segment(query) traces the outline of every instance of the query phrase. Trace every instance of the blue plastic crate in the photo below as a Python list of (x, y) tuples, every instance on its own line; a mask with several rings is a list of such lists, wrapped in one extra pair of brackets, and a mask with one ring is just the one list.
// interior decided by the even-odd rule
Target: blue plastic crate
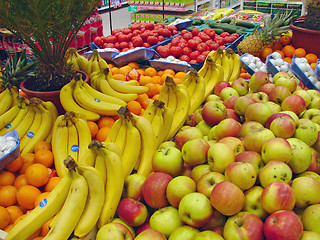
[(266, 65), (268, 69), (272, 74), (273, 75), (274, 75), (280, 71), (275, 67), (275, 65), (269, 60), (273, 59), (272, 56), (272, 54), (269, 54), (266, 59)]
[(240, 61), (240, 63), (241, 67), (246, 70), (250, 75), (251, 73), (251, 75), (255, 73), (255, 71), (241, 59), (244, 59), (242, 58), (250, 54), (246, 53), (240, 56), (241, 63)]
[(228, 44), (225, 44), (226, 48), (225, 49), (231, 48), (235, 53), (237, 51), (237, 47), (240, 42), (244, 39), (244, 37), (248, 35), (249, 34), (243, 35), (245, 34), (240, 34), (238, 38), (233, 42)]
[(148, 48), (140, 48), (130, 51), (130, 50), (126, 52), (119, 54), (112, 58), (112, 60), (115, 64), (119, 66), (123, 66), (131, 62), (139, 62), (149, 60), (153, 58), (156, 52), (155, 51), (155, 50)]
[[(119, 53), (119, 52), (115, 50), (113, 51), (109, 49), (102, 49), (98, 48), (97, 50), (99, 53), (100, 57), (108, 61), (112, 61), (112, 58), (118, 55)], [(90, 59), (92, 55), (92, 51), (88, 51), (90, 52), (85, 52), (84, 55), (87, 59)]]
[(176, 26), (177, 30), (180, 31), (189, 27), (192, 25), (193, 20), (191, 20), (187, 21), (181, 22), (173, 26)]
[(150, 66), (158, 70), (158, 71), (160, 70), (171, 69), (175, 71), (176, 72), (188, 72), (190, 69), (192, 67), (185, 64), (176, 63), (170, 62), (168, 60), (168, 62), (156, 60), (149, 60), (149, 62)]
[(12, 151), (8, 153), (4, 156), (0, 158), (0, 170), (5, 167), (5, 166), (13, 161), (19, 156), (20, 152), (20, 141), (19, 136), (16, 130), (13, 130), (3, 135), (5, 137), (13, 137), (16, 141), (17, 145), (15, 147)]
[(320, 64), (320, 59), (318, 59), (317, 62), (316, 69), (315, 67), (315, 72), (316, 76), (320, 79), (320, 66), (319, 68)]

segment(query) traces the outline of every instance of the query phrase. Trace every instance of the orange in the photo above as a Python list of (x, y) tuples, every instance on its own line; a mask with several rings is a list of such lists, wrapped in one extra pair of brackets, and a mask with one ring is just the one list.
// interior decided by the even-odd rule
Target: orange
[(295, 49), (294, 47), (290, 45), (286, 45), (283, 49), (282, 47), (282, 52), (284, 53), (285, 57), (293, 57), (294, 53), (295, 53)]
[(142, 69), (136, 69), (138, 73), (140, 73), (141, 76), (144, 76), (144, 70)]
[(155, 100), (149, 98), (144, 101), (143, 102), (141, 105), (143, 109), (146, 109), (148, 105), (154, 101)]
[(133, 69), (139, 69), (140, 68), (138, 63), (134, 62), (129, 62), (131, 63), (126, 64)]
[(147, 94), (145, 93), (141, 93), (143, 94), (138, 94), (138, 96), (136, 100), (138, 102), (141, 104), (142, 104), (142, 102), (149, 98)]
[(128, 66), (124, 66), (120, 68), (119, 69), (119, 73), (125, 76), (128, 72), (132, 70), (132, 68), (131, 67), (127, 65)]
[(161, 76), (163, 75), (164, 71), (160, 71), (162, 70), (158, 71), (158, 76), (162, 77)]
[(301, 48), (296, 48), (298, 49), (295, 49), (294, 55), (296, 55), (298, 57), (305, 57), (306, 56), (306, 52), (305, 49)]
[(110, 128), (111, 128), (115, 121), (113, 118), (113, 117), (108, 116), (104, 116), (100, 118), (97, 123), (99, 128), (105, 127), (106, 126)]
[(107, 137), (110, 130), (110, 127), (103, 127), (99, 129), (96, 135), (96, 140), (101, 141), (101, 142), (105, 141)]
[(0, 207), (0, 229), (4, 229), (6, 227), (10, 224), (11, 218), (9, 213), (7, 209), (1, 206)]
[(87, 123), (88, 126), (91, 134), (91, 137), (94, 138), (97, 133), (99, 129), (98, 124), (93, 121), (88, 120)]
[(49, 172), (47, 167), (39, 163), (34, 163), (36, 164), (33, 164), (27, 168), (25, 173), (28, 183), (36, 187), (40, 187), (44, 185), (48, 182), (49, 178)]
[(154, 84), (159, 84), (161, 80), (161, 77), (159, 76), (154, 76), (152, 77), (153, 81)]
[(273, 52), (277, 52), (280, 53), (282, 58), (284, 58), (284, 53), (280, 50), (276, 50)]
[(114, 74), (113, 77), (115, 80), (124, 81), (126, 81), (126, 79), (125, 75), (121, 74)]
[(287, 35), (283, 35), (280, 39), (280, 41), (283, 45), (287, 45), (290, 44), (292, 39), (291, 36)]
[(289, 62), (287, 63), (291, 64), (292, 58), (288, 57), (284, 57), (284, 59), (283, 57), (284, 61)]
[(28, 209), (33, 209), (34, 207), (34, 203), (36, 199), (41, 193), (41, 192), (37, 187), (30, 185), (25, 185), (18, 189), (17, 191), (16, 198), (17, 196), (17, 201), (23, 208)]
[(239, 77), (242, 78), (246, 79), (250, 79), (251, 77), (251, 75), (249, 73), (245, 72), (241, 73), (240, 73)]
[(18, 156), (15, 160), (5, 166), (5, 170), (6, 169), (11, 172), (17, 172), (22, 167), (23, 163), (23, 158), (20, 156)]
[(49, 150), (43, 149), (44, 150), (40, 150), (35, 153), (34, 160), (35, 163), (39, 163), (43, 165), (48, 168), (52, 166), (53, 165), (54, 157), (53, 152)]
[(262, 59), (266, 59), (268, 55), (272, 53), (273, 52), (272, 48), (268, 47), (264, 47), (266, 48), (263, 48), (260, 54), (260, 56)]
[(137, 101), (129, 101), (127, 104), (127, 109), (128, 107), (129, 111), (137, 115), (140, 115), (142, 107), (141, 108), (141, 104)]
[(110, 69), (116, 66), (112, 65), (114, 64), (108, 63), (108, 68)]
[(154, 100), (158, 100), (159, 96), (159, 94), (155, 94), (152, 98)]
[(138, 73), (138, 71), (134, 69), (130, 71), (126, 74), (126, 75), (125, 77), (127, 81), (132, 80), (140, 81), (139, 80), (141, 75), (142, 74)]
[(148, 83), (152, 83), (153, 82), (153, 78), (150, 76), (141, 76), (139, 81), (140, 85), (144, 86), (145, 85)]
[(51, 144), (45, 141), (40, 141), (37, 143), (36, 144), (34, 148), (34, 153), (35, 153), (40, 150), (44, 149), (49, 150), (50, 150), (51, 152), (52, 148)]
[(271, 47), (273, 51), (282, 49), (283, 47), (282, 43), (278, 40), (277, 40), (273, 41), (273, 42), (270, 47)]
[(309, 64), (314, 63), (318, 62), (317, 61), (317, 55), (316, 55), (312, 53), (308, 53), (305, 57), (307, 59)]
[(3, 186), (0, 190), (0, 206), (7, 207), (14, 205), (17, 202), (16, 197), (17, 188), (15, 186), (7, 185), (8, 186)]
[(119, 72), (120, 72), (118, 67), (112, 67), (111, 69), (110, 67), (110, 72), (111, 70), (112, 75), (119, 74)]
[(14, 224), (8, 224), (10, 225), (6, 225), (8, 226), (3, 229), (5, 232), (8, 232), (13, 228)]
[(157, 75), (157, 73), (156, 69), (152, 67), (149, 67), (144, 70), (144, 74), (145, 76), (149, 76), (152, 77)]
[(15, 177), (13, 173), (9, 171), (4, 171), (0, 173), (0, 186), (11, 185), (14, 183)]
[(165, 74), (162, 74), (160, 82), (161, 85), (164, 84), (165, 81), (167, 77), (171, 77), (174, 78), (175, 73), (174, 75), (167, 73), (163, 73)]
[(43, 237), (46, 236), (50, 229), (49, 226), (50, 228), (50, 224), (54, 217), (51, 217), (41, 228), (41, 234), (39, 234)]
[(315, 69), (317, 65), (316, 63), (311, 63), (310, 65), (313, 70), (315, 70)]
[(48, 192), (52, 191), (57, 185), (60, 182), (61, 178), (59, 177), (54, 177), (50, 178), (44, 188), (45, 191)]
[(170, 74), (174, 76), (175, 76), (175, 74), (174, 70), (170, 69), (165, 69), (163, 73), (163, 74), (167, 74), (165, 73)]
[(18, 206), (14, 205), (13, 206), (9, 206), (6, 208), (8, 211), (10, 215), (11, 221), (10, 223), (13, 224), (17, 218), (23, 215), (23, 211)]
[(174, 77), (173, 80), (176, 84), (179, 84), (183, 81), (181, 80), (183, 79)]
[(183, 79), (185, 75), (185, 72), (177, 72), (175, 75), (176, 79), (177, 78)]
[(34, 208), (38, 206), (42, 200), (48, 196), (50, 192), (44, 192), (42, 193), (38, 196), (37, 197), (35, 200), (34, 204)]
[(24, 174), (27, 168), (34, 163), (34, 153), (27, 153), (23, 156), (22, 157), (24, 161), (24, 163), (22, 167), (20, 168), (19, 173), (20, 174)]
[(26, 177), (25, 174), (20, 174), (22, 175), (17, 176), (14, 182), (14, 186), (18, 189), (23, 186), (26, 185), (28, 185), (28, 182)]
[(146, 92), (149, 98), (152, 98), (154, 95), (159, 93), (159, 88), (158, 90), (157, 84), (149, 83), (144, 86), (146, 86), (150, 89)]

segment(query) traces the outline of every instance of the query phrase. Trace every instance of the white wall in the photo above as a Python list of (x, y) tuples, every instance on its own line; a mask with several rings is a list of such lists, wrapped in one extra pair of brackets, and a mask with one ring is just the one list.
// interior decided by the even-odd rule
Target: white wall
[[(128, 11), (128, 7), (123, 7), (121, 8), (112, 10), (111, 13), (112, 20), (111, 18), (112, 25), (112, 29), (128, 27), (128, 26), (130, 23), (130, 12)], [(104, 36), (110, 35), (111, 33), (110, 26), (109, 13), (107, 10), (103, 12), (100, 12), (100, 15), (103, 21), (103, 30)]]

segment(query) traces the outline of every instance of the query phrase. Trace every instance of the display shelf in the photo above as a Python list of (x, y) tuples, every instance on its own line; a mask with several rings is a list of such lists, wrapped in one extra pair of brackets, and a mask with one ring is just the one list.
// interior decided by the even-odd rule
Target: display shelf
[(163, 11), (161, 10), (168, 11), (184, 12), (187, 11), (194, 10), (194, 5), (192, 4), (188, 6), (173, 6), (165, 5), (164, 7), (161, 5), (151, 5), (143, 4), (139, 4), (137, 5), (133, 5), (135, 6), (139, 9), (137, 10), (150, 10)]
[[(128, 1), (123, 1), (125, 2), (116, 3), (118, 4), (113, 4), (111, 5), (111, 9), (117, 9), (119, 8), (128, 6)], [(98, 11), (101, 12), (108, 10), (109, 8), (108, 2), (104, 3), (106, 4), (103, 4), (101, 8), (100, 7)]]
[(276, 13), (280, 11), (281, 12), (285, 11), (286, 12), (293, 10), (299, 10), (302, 15), (304, 11), (304, 10), (302, 2), (288, 1), (282, 1), (258, 0), (250, 0), (248, 1), (243, 1), (241, 4), (241, 9), (248, 10), (253, 10), (265, 13)]

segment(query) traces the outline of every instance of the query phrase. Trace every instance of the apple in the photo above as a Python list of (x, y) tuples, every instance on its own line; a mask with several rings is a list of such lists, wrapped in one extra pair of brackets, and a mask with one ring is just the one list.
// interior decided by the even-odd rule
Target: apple
[(263, 163), (262, 158), (260, 154), (256, 152), (252, 151), (245, 151), (240, 153), (235, 156), (235, 162), (246, 162), (252, 164), (255, 169), (258, 175), (263, 166), (264, 166), (264, 161)]
[(264, 103), (260, 102), (256, 103), (254, 103), (249, 105), (246, 110), (245, 115), (246, 122), (247, 121), (256, 121), (262, 124), (263, 125), (265, 125), (267, 120), (273, 113), (269, 107), (269, 106)]
[(320, 109), (308, 109), (302, 113), (302, 117), (300, 118), (307, 119), (308, 119), (315, 123), (319, 124), (320, 122)]
[(237, 114), (241, 116), (244, 116), (245, 114), (245, 112), (248, 106), (254, 103), (256, 103), (256, 99), (255, 101), (252, 97), (246, 96), (241, 96), (237, 98), (234, 104), (234, 109)]
[(298, 177), (293, 180), (291, 186), (296, 196), (296, 206), (301, 208), (305, 208), (310, 205), (315, 204), (319, 204), (320, 202), (320, 182), (315, 179), (311, 177), (306, 176), (304, 177)]
[(135, 227), (137, 227), (141, 225), (146, 221), (148, 216), (148, 212), (146, 207), (143, 203), (131, 198), (123, 198), (119, 203), (117, 210), (117, 213), (120, 219), (126, 223), (130, 226)]
[(147, 221), (140, 226), (136, 228), (136, 236), (140, 234), (142, 232), (146, 230), (150, 229), (150, 225), (149, 218)]
[(255, 92), (257, 93), (253, 93), (251, 97), (253, 99), (257, 102), (263, 102), (265, 103), (269, 101), (269, 97), (266, 93), (262, 92)]
[[(199, 108), (195, 110), (195, 122), (196, 124), (203, 120), (202, 115), (202, 111), (203, 107), (199, 107)], [(222, 103), (222, 100), (219, 101)]]
[(231, 96), (224, 100), (223, 103), (226, 107), (228, 109), (234, 109), (235, 101), (240, 97), (238, 96), (235, 95)]
[(253, 92), (258, 92), (261, 87), (265, 84), (269, 82), (270, 82), (268, 73), (263, 72), (259, 71), (252, 74), (252, 75), (249, 81), (249, 87), (252, 91)]
[(214, 230), (225, 225), (226, 220), (226, 216), (225, 216), (219, 212), (217, 210), (213, 209), (213, 213), (212, 216), (209, 221), (200, 228), (201, 231), (210, 230)]
[(191, 172), (193, 168), (193, 167), (185, 162), (184, 161), (182, 170), (179, 175), (190, 177), (191, 177)]
[(201, 138), (203, 137), (203, 133), (202, 133), (201, 129), (197, 128), (198, 127), (183, 126), (178, 132), (175, 136), (174, 139), (175, 147), (176, 147), (180, 150), (181, 150), (184, 144), (188, 141), (192, 139)]
[(295, 193), (288, 183), (286, 183), (281, 181), (277, 181), (271, 183), (265, 187), (261, 195), (261, 203), (264, 210), (270, 214), (275, 212), (279, 210), (291, 210), (294, 208), (296, 201)]
[(166, 190), (168, 183), (174, 178), (168, 174), (160, 172), (155, 172), (151, 174), (150, 173), (142, 186), (142, 191), (143, 197), (145, 201), (148, 205), (149, 206), (153, 208), (161, 208), (166, 206), (169, 204), (166, 198)]
[(224, 239), (229, 240), (236, 240), (249, 239), (262, 240), (264, 239), (263, 228), (263, 223), (261, 219), (255, 215), (251, 213), (247, 212), (240, 212), (235, 215), (228, 218), (224, 227), (224, 231), (223, 233)]
[(301, 140), (296, 138), (289, 138), (287, 139), (293, 151), (292, 157), (289, 163), (288, 164), (292, 170), (293, 174), (298, 174), (303, 172), (308, 169), (312, 159), (312, 153), (309, 146)]
[(277, 81), (277, 80), (281, 78), (288, 79), (290, 78), (290, 74), (286, 72), (277, 72), (273, 77), (273, 81), (274, 85)]
[(212, 216), (213, 212), (213, 208), (212, 207), (209, 199), (204, 195), (198, 192), (194, 192), (186, 195), (181, 199), (178, 209), (181, 220), (191, 227), (195, 227), (198, 228), (202, 226), (208, 222)]
[(183, 223), (181, 219), (180, 218), (178, 209), (172, 206), (167, 206), (156, 211), (152, 214), (149, 221), (150, 223), (150, 228), (153, 229), (157, 230), (163, 234), (164, 236), (168, 238), (173, 231), (177, 228), (183, 225)]
[(317, 233), (312, 231), (303, 231), (303, 234), (301, 240), (320, 240), (320, 234)]
[(225, 181), (226, 179), (224, 175), (218, 172), (209, 172), (200, 177), (199, 181), (197, 183), (197, 192), (201, 193), (207, 197), (210, 198), (210, 196), (211, 192), (215, 185), (219, 183), (220, 182)]
[(262, 146), (261, 155), (261, 157), (265, 164), (272, 160), (276, 160), (286, 162), (284, 163), (289, 163), (291, 159), (292, 155), (292, 150), (291, 146), (287, 140), (283, 138), (279, 138), (278, 137), (267, 140)]
[[(277, 137), (286, 139), (292, 137), (294, 134), (296, 130), (296, 124), (291, 116), (284, 114), (285, 115), (281, 116), (280, 115), (271, 121), (269, 128), (274, 134)], [(278, 114), (282, 114), (284, 113), (280, 113)], [(273, 116), (272, 114), (271, 118)]]
[(260, 186), (253, 186), (253, 187), (249, 189), (244, 192), (245, 196), (245, 204), (243, 210), (244, 211), (251, 213), (263, 220), (268, 216), (268, 213), (263, 209), (261, 201), (261, 195), (263, 191), (264, 188)]
[[(277, 113), (273, 113), (267, 120), (265, 126), (266, 128), (270, 129), (270, 124), (271, 126), (272, 121), (280, 117), (285, 118), (291, 118), (294, 122), (295, 124), (295, 120), (291, 117), (291, 115), (284, 113), (279, 112)], [(298, 118), (297, 119), (298, 121)]]
[(225, 118), (227, 119), (223, 119), (217, 126), (215, 130), (215, 134), (216, 140), (219, 140), (226, 137), (238, 137), (240, 132), (241, 124), (237, 121), (231, 118)]
[(208, 140), (215, 140), (216, 142), (217, 138), (215, 132), (217, 125), (216, 125), (212, 127), (209, 132), (207, 136), (208, 138)]
[(307, 170), (307, 171), (311, 171), (316, 173), (319, 174), (320, 172), (320, 156), (318, 152), (318, 151), (311, 147), (310, 150), (311, 148), (312, 155), (312, 159), (310, 164)]
[(318, 131), (316, 126), (315, 123), (308, 119), (299, 119), (296, 125), (296, 130), (293, 136), (293, 137), (297, 138), (301, 140), (309, 146), (312, 146), (317, 141), (318, 137)]
[(197, 122), (196, 121), (196, 114), (197, 113), (193, 112), (188, 115), (184, 125), (187, 126), (193, 127), (196, 126)]
[(210, 166), (210, 170), (215, 172), (224, 173), (226, 167), (231, 163), (235, 161), (235, 155), (233, 149), (230, 148), (227, 144), (221, 143), (215, 143), (209, 148), (208, 153), (208, 158), (207, 158), (209, 166)]
[(267, 94), (269, 97), (269, 94), (271, 91), (275, 86), (275, 84), (270, 82), (271, 83), (267, 83), (262, 86), (259, 90), (259, 92), (263, 92)]
[(175, 147), (176, 146), (174, 141), (165, 141), (161, 143), (158, 148), (166, 147), (170, 146), (174, 146)]
[(235, 89), (238, 92), (239, 96), (243, 96), (247, 94), (249, 91), (249, 86), (248, 82), (244, 79), (243, 78), (239, 78), (235, 80), (231, 83), (231, 87)]
[(307, 170), (305, 171), (304, 172), (297, 175), (296, 177), (302, 177), (306, 176), (311, 177), (315, 179), (320, 182), (320, 175), (314, 172), (308, 171)]
[(226, 81), (221, 81), (217, 83), (214, 88), (214, 91), (213, 91), (215, 95), (220, 96), (220, 93), (223, 88), (227, 87), (231, 87), (230, 83)]
[(254, 121), (248, 121), (244, 122), (241, 126), (239, 136), (240, 137), (244, 137), (249, 133), (256, 131), (258, 129), (264, 129), (264, 127), (261, 123)]
[(201, 164), (196, 166), (192, 168), (191, 173), (191, 178), (195, 181), (193, 182), (197, 183), (201, 176), (205, 174), (206, 173), (211, 172), (209, 164), (205, 163), (207, 164)]
[(198, 123), (197, 124), (195, 127), (199, 128), (201, 131), (203, 135), (203, 136), (207, 136), (212, 127), (203, 120)]
[(107, 240), (111, 239), (124, 240), (133, 240), (133, 236), (129, 229), (122, 224), (120, 223), (115, 222), (111, 222), (104, 225), (99, 229), (96, 236), (96, 240)]
[(314, 204), (309, 206), (308, 206), (303, 212), (301, 219), (305, 231), (312, 231), (317, 233), (320, 234), (320, 204)]
[(264, 103), (271, 109), (271, 110), (273, 114), (275, 113), (279, 113), (281, 110), (281, 106), (273, 102), (269, 101)]
[(287, 77), (283, 78), (285, 77), (281, 77), (277, 79), (276, 79), (275, 83), (274, 81), (275, 86), (284, 86), (288, 88), (291, 92), (291, 93), (295, 92), (295, 91), (297, 87), (297, 81), (293, 78)]
[(169, 240), (193, 240), (194, 235), (199, 232), (199, 230), (193, 227), (186, 225), (176, 228), (173, 232), (172, 232), (168, 239)]
[(216, 100), (220, 101), (221, 100), (219, 96), (216, 94), (210, 94), (205, 100), (205, 102), (212, 101), (216, 101)]
[(148, 229), (144, 231), (143, 231), (139, 234), (138, 234), (134, 240), (151, 240), (149, 239), (156, 240), (167, 240), (167, 239), (160, 231), (153, 229)]
[(239, 122), (241, 121), (240, 116), (234, 111), (236, 110), (231, 109), (227, 109), (226, 118), (231, 118)]
[(144, 183), (146, 179), (146, 176), (139, 174), (134, 173), (126, 177), (124, 182), (124, 186), (122, 194), (123, 199), (124, 198), (131, 198), (136, 200), (140, 200), (143, 198), (142, 193), (142, 186)]
[(200, 232), (194, 235), (193, 240), (224, 240), (224, 238), (217, 233), (211, 230), (207, 230)]
[(230, 97), (233, 96), (238, 96), (239, 98), (239, 95), (237, 91), (234, 88), (230, 87), (226, 87), (222, 89), (219, 96), (220, 96), (220, 98), (224, 101)]
[(209, 101), (204, 104), (201, 112), (203, 120), (208, 124), (212, 126), (216, 125), (226, 117), (226, 108), (224, 104), (220, 102), (216, 101)]
[(166, 196), (168, 201), (172, 206), (177, 208), (178, 207), (181, 200), (186, 194), (197, 191), (196, 190), (196, 183), (190, 177), (184, 176), (178, 176), (174, 178), (168, 183), (166, 190)]
[(260, 170), (259, 175), (259, 181), (261, 185), (261, 186), (265, 187), (271, 183), (273, 182), (280, 181), (287, 183), (291, 182), (292, 176), (292, 171), (290, 167), (285, 163), (281, 161), (273, 160), (271, 160)]
[(269, 100), (278, 104), (281, 104), (284, 100), (286, 98), (291, 95), (291, 92), (287, 87), (283, 86), (275, 86), (270, 92), (268, 96), (269, 96)]
[(231, 149), (233, 149), (235, 156), (236, 156), (240, 153), (245, 151), (244, 145), (242, 141), (239, 138), (235, 137), (225, 137), (221, 139), (218, 142), (227, 144)]
[(207, 156), (210, 146), (206, 140), (202, 139), (194, 139), (190, 140), (184, 144), (181, 151), (183, 160), (187, 163), (192, 166), (194, 166), (208, 162), (207, 161)]
[(239, 187), (232, 183), (228, 181), (223, 181), (219, 183), (218, 183), (213, 189), (211, 193), (210, 200), (213, 207), (215, 209), (224, 215), (229, 216), (233, 215), (241, 211), (243, 208), (245, 204), (245, 196), (241, 189)]
[(283, 240), (283, 239), (290, 240), (300, 240), (302, 236), (303, 232), (303, 226), (301, 221), (297, 215), (292, 211), (285, 210), (281, 210), (271, 214), (266, 220), (264, 224), (264, 234), (266, 238), (266, 239)]
[[(111, 222), (116, 222), (122, 224), (126, 227), (128, 228), (131, 233), (134, 239), (136, 235), (134, 228), (126, 223), (122, 220), (119, 218), (113, 218)], [(87, 234), (86, 238), (88, 236)]]
[(255, 184), (257, 176), (257, 173), (253, 165), (249, 163), (241, 162), (234, 162), (229, 164), (226, 168), (224, 173), (226, 181), (232, 182), (233, 183), (238, 186), (241, 190), (246, 190), (250, 188)]
[(284, 113), (290, 115), (293, 119), (296, 124), (299, 119), (300, 118), (296, 115), (298, 114), (293, 113), (295, 112), (289, 111), (282, 111), (279, 113)]
[(311, 95), (311, 101), (309, 105), (308, 104), (308, 109), (320, 109), (320, 96), (316, 95)]
[(275, 137), (271, 130), (264, 128), (260, 129), (258, 129), (248, 134), (244, 137), (244, 145), (246, 150), (253, 151), (260, 153), (261, 153), (262, 147), (264, 143), (270, 139), (275, 138)]
[(290, 95), (282, 101), (281, 106), (282, 110), (285, 111), (291, 111), (297, 114), (299, 114), (306, 110), (306, 104), (303, 98), (299, 95)]
[(302, 89), (298, 90), (297, 90), (293, 92), (294, 95), (298, 95), (302, 97), (304, 99), (307, 109), (308, 107), (311, 102), (311, 97), (309, 93), (308, 95), (308, 92)]

